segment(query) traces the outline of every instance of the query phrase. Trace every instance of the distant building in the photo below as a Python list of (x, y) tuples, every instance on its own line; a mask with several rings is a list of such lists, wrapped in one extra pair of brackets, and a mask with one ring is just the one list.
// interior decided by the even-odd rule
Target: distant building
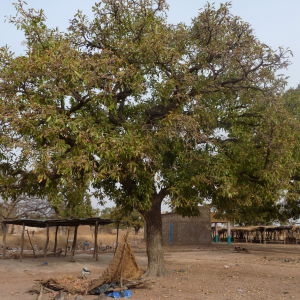
[(173, 213), (167, 213), (162, 215), (162, 223), (163, 243), (170, 245), (188, 245), (207, 244), (212, 242), (211, 230), (210, 209), (205, 207), (200, 207), (200, 215), (195, 217), (183, 217), (177, 214)]

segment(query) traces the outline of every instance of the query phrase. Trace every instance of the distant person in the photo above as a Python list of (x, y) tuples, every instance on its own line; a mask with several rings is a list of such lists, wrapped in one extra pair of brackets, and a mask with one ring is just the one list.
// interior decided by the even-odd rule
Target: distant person
[(90, 244), (87, 240), (83, 242), (83, 248), (84, 250), (88, 250), (88, 249), (90, 245)]

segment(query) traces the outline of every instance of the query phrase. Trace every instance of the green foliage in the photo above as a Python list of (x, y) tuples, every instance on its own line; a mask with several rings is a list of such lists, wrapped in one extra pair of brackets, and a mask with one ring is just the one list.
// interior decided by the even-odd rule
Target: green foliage
[[(222, 194), (216, 197), (217, 205), (223, 212), (227, 212), (228, 217), (248, 224), (267, 223), (273, 221), (284, 221), (283, 216), (277, 206), (278, 201), (283, 198), (290, 183), (290, 179), (295, 169), (295, 160), (293, 156), (293, 152), (297, 145), (296, 140), (295, 123), (284, 107), (282, 98), (275, 98), (272, 102), (258, 110), (250, 114), (251, 118), (249, 122), (244, 116), (242, 122), (235, 126), (235, 142), (224, 147), (226, 155), (226, 162), (229, 168), (225, 183), (230, 182), (229, 190), (222, 189), (228, 194)], [(253, 122), (253, 114), (260, 113), (252, 126), (244, 125)], [(237, 135), (240, 139), (236, 139)]]
[(82, 208), (89, 207), (90, 186), (100, 202), (107, 197), (126, 210), (135, 209), (145, 217), (168, 196), (172, 208), (184, 215), (196, 214), (201, 203), (210, 199), (213, 206), (230, 217), (243, 216), (254, 207), (265, 207), (275, 203), (287, 187), (293, 168), (294, 126), (281, 99), (285, 83), (283, 78), (276, 76), (277, 71), (288, 65), (289, 51), (282, 49), (272, 50), (253, 35), (250, 25), (230, 13), (230, 4), (222, 4), (218, 9), (208, 3), (197, 15), (190, 26), (183, 24), (169, 25), (166, 18), (167, 6), (164, 0), (126, 1), (105, 0), (97, 2), (93, 8), (94, 18), (90, 20), (80, 12), (75, 15), (66, 34), (46, 27), (43, 11), (27, 10), (21, 1), (17, 6), (18, 16), (12, 20), (26, 35), (26, 54), (16, 57), (3, 47), (0, 53), (1, 78), (0, 83), (0, 109), (6, 117), (4, 123), (11, 147), (20, 149), (20, 157), (25, 171), (29, 172), (38, 191), (47, 195), (56, 209), (70, 216), (90, 214)]
[(144, 226), (144, 221), (140, 213), (136, 210), (127, 211), (127, 210), (122, 207), (107, 207), (101, 211), (100, 217), (115, 220), (117, 224), (118, 223), (121, 228), (134, 228), (136, 234), (137, 233), (138, 233), (140, 229)]
[(280, 211), (281, 215), (284, 220), (289, 219), (292, 221), (296, 221), (300, 216), (300, 193), (299, 195), (300, 187), (300, 158), (299, 151), (300, 137), (299, 133), (300, 110), (300, 91), (299, 86), (295, 89), (290, 89), (285, 93), (283, 98), (285, 107), (290, 114), (289, 118), (294, 125), (293, 128), (294, 138), (293, 142), (294, 148), (290, 144), (290, 149), (293, 160), (293, 166), (290, 170), (290, 179), (288, 187), (286, 188), (284, 196), (281, 201), (277, 206)]

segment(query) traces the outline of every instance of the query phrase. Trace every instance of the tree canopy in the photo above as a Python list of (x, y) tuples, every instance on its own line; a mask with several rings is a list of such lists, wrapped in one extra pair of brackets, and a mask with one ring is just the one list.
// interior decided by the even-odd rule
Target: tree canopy
[(283, 102), (285, 107), (291, 115), (289, 117), (294, 124), (293, 128), (294, 136), (294, 143), (295, 147), (291, 147), (291, 151), (293, 160), (293, 166), (290, 170), (290, 179), (288, 187), (285, 190), (284, 196), (280, 202), (277, 206), (279, 210), (281, 216), (283, 220), (289, 219), (293, 222), (297, 222), (300, 217), (300, 169), (299, 167), (300, 159), (298, 147), (300, 140), (299, 132), (300, 110), (300, 85), (294, 89), (290, 89), (284, 93), (283, 98)]
[(125, 209), (137, 209), (146, 221), (148, 265), (150, 275), (161, 275), (164, 271), (161, 237), (161, 222), (160, 209), (162, 201), (167, 200), (172, 209), (184, 215), (197, 215), (199, 205), (208, 202), (220, 212), (232, 217), (244, 216), (249, 209), (273, 207), (287, 186), (293, 168), (294, 130), (288, 111), (281, 101), (286, 81), (277, 75), (279, 70), (288, 66), (289, 51), (281, 48), (275, 51), (257, 39), (254, 35), (250, 25), (230, 13), (230, 4), (221, 4), (219, 9), (208, 3), (192, 21), (191, 25), (167, 23), (167, 3), (162, 0), (127, 1), (115, 0), (103, 0), (93, 6), (94, 17), (91, 21), (80, 11), (74, 16), (66, 33), (47, 27), (43, 11), (27, 9), (22, 1), (16, 4), (17, 16), (11, 21), (26, 34), (26, 53), (17, 57), (4, 46), (0, 53), (0, 105), (3, 135), (12, 149), (17, 149), (23, 172), (32, 179), (29, 188), (46, 196), (55, 208), (66, 200), (71, 215), (89, 206), (91, 194), (101, 199), (109, 198)]
[(138, 234), (139, 230), (144, 227), (144, 222), (140, 213), (136, 210), (127, 211), (125, 210), (121, 207), (107, 207), (102, 210), (101, 209), (100, 217), (103, 218), (107, 218), (115, 221), (120, 228), (133, 228), (135, 232), (135, 234)]

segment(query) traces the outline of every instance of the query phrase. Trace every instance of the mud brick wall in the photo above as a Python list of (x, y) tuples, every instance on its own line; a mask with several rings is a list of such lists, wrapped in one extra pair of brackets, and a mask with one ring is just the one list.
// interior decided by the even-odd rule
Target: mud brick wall
[(163, 241), (164, 244), (173, 245), (187, 245), (206, 244), (211, 243), (211, 227), (210, 212), (208, 208), (201, 208), (200, 211), (201, 212), (200, 216), (194, 217), (183, 217), (179, 215), (172, 213), (163, 214), (162, 217)]

